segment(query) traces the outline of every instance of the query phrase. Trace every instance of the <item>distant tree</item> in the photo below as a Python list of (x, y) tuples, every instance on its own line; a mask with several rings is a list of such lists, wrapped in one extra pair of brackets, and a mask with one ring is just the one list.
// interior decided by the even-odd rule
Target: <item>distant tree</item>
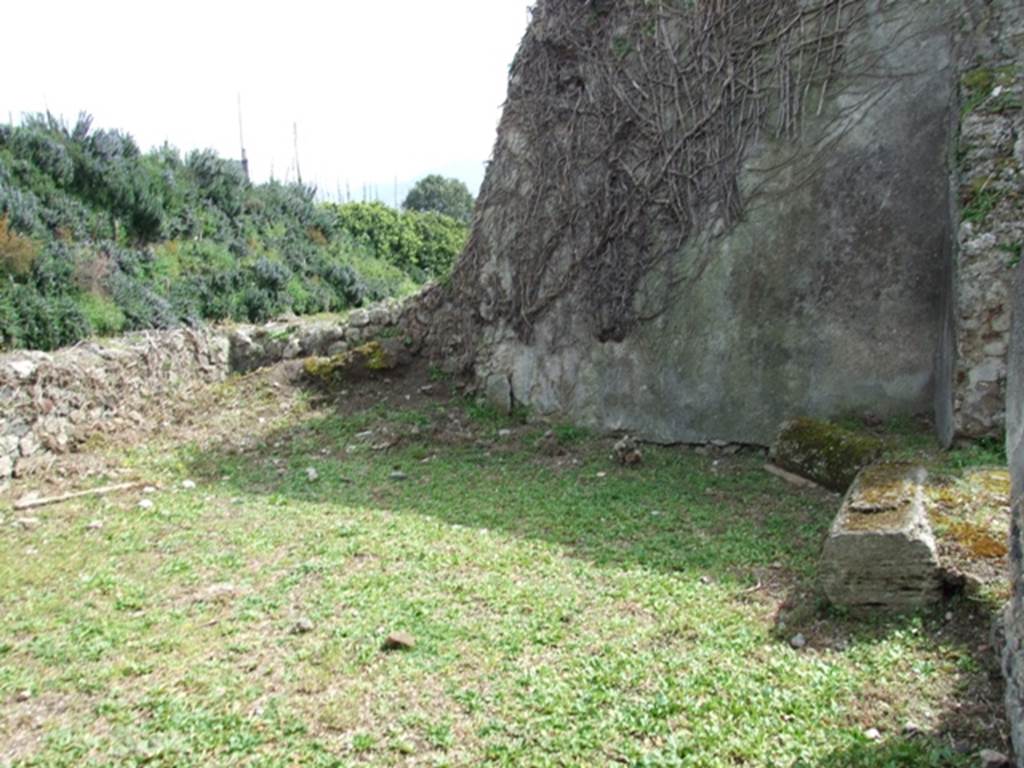
[(432, 211), (445, 215), (468, 224), (471, 219), (474, 200), (465, 184), (459, 180), (431, 174), (418, 181), (407, 195), (403, 204), (403, 209), (423, 212)]

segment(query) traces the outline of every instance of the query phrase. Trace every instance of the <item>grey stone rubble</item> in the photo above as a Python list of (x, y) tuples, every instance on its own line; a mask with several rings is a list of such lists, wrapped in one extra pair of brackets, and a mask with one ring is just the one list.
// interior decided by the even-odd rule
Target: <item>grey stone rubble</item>
[(823, 550), (821, 568), (824, 592), (833, 604), (857, 611), (878, 610), (902, 611), (915, 609), (941, 598), (941, 572), (936, 544), (923, 502), (924, 469), (915, 466), (894, 464), (877, 464), (863, 469), (851, 487), (831, 528)]
[(195, 387), (225, 379), (229, 374), (246, 372), (287, 359), (341, 353), (381, 334), (396, 331), (406, 309), (400, 302), (391, 302), (351, 313), (346, 322), (310, 321), (275, 322), (264, 326), (216, 327), (198, 330), (182, 329), (132, 334), (118, 338), (84, 343), (51, 353), (16, 351), (0, 355), (0, 483), (49, 468), (59, 455), (73, 450), (91, 435), (147, 426), (153, 406), (184, 395)]

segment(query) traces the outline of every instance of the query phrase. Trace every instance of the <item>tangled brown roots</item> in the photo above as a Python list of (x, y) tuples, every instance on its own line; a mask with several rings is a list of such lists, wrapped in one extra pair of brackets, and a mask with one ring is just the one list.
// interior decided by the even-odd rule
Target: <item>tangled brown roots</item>
[[(577, 289), (600, 340), (622, 340), (641, 319), (634, 299), (642, 279), (667, 256), (678, 251), (700, 224), (715, 220), (727, 228), (742, 215), (745, 202), (738, 183), (748, 147), (767, 133), (779, 138), (797, 138), (806, 116), (820, 111), (845, 59), (848, 32), (864, 17), (864, 0), (542, 0), (514, 64), (494, 166), (480, 194), (477, 225), (465, 254), (453, 275), (452, 288), (473, 303), (484, 289), (492, 295), (495, 315), (505, 317), (522, 340), (529, 341), (535, 322), (566, 292)], [(496, 239), (501, 239), (501, 260), (511, 266), (510, 282), (484, 272)]]

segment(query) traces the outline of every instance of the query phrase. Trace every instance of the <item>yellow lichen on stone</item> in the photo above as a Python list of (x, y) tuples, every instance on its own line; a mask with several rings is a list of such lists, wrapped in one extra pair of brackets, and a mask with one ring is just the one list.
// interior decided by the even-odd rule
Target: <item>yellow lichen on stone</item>
[(329, 357), (309, 357), (303, 363), (305, 374), (324, 383), (339, 378), (377, 373), (393, 369), (397, 364), (396, 358), (377, 341), (371, 341), (349, 351)]
[(327, 379), (340, 369), (344, 367), (347, 362), (347, 354), (343, 353), (329, 357), (311, 357), (306, 359), (303, 364), (304, 371), (309, 376), (320, 379)]
[(374, 340), (352, 350), (349, 354), (353, 356), (359, 355), (364, 359), (366, 368), (374, 371), (389, 370), (394, 368), (396, 364), (394, 357), (388, 353), (378, 341)]
[(1008, 554), (1009, 505), (1010, 501), (1010, 479), (1008, 470), (1001, 468), (979, 468), (967, 472), (957, 481), (929, 487), (928, 491), (931, 517), (939, 536), (958, 545), (971, 558), (999, 560)]
[(877, 464), (864, 469), (861, 474), (856, 497), (850, 504), (850, 509), (860, 513), (878, 513), (897, 509), (912, 502), (913, 484), (908, 477), (908, 465), (900, 464)]

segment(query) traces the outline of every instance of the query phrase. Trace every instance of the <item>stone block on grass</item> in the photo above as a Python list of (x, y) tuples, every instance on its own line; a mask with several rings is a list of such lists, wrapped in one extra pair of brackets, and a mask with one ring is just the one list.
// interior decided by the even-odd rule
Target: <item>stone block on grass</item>
[(824, 592), (834, 605), (858, 612), (900, 612), (914, 610), (940, 600), (942, 593), (940, 564), (935, 540), (923, 501), (924, 468), (905, 464), (875, 464), (863, 470), (852, 485), (833, 524), (823, 550), (821, 567)]

